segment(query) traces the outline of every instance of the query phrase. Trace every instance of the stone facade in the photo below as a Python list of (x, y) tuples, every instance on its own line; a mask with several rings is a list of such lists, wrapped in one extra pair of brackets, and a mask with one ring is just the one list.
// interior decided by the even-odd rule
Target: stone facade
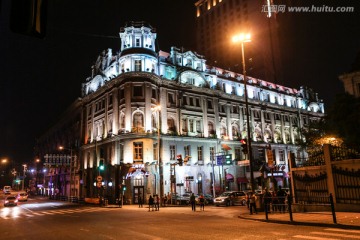
[[(146, 200), (150, 194), (183, 193), (188, 192), (213, 194), (228, 190), (245, 190), (249, 188), (249, 169), (247, 157), (242, 151), (240, 140), (247, 137), (246, 124), (243, 75), (206, 64), (206, 59), (197, 53), (172, 47), (169, 53), (155, 49), (156, 30), (145, 22), (130, 22), (120, 30), (121, 44), (119, 53), (113, 54), (111, 48), (101, 53), (92, 69), (91, 75), (82, 85), (80, 137), (78, 178), (80, 182), (78, 192), (80, 197), (108, 197), (111, 202), (120, 197), (131, 203), (136, 203), (139, 194)], [(313, 121), (317, 121), (324, 116), (324, 104), (311, 89), (304, 87), (294, 89), (251, 77), (247, 77), (247, 84), (253, 156), (254, 156), (254, 178), (260, 179), (262, 166), (267, 166), (268, 156), (265, 152), (271, 152), (274, 157), (273, 169), (279, 172), (276, 185), (287, 185), (287, 157), (290, 152), (300, 156), (306, 155), (298, 146), (298, 142), (303, 140), (299, 130), (305, 128)], [(218, 164), (217, 155), (231, 154), (231, 165)], [(180, 166), (177, 160), (180, 156), (187, 162)], [(100, 163), (104, 163), (104, 171), (99, 168)], [(276, 184), (271, 183), (255, 182), (261, 184)]]

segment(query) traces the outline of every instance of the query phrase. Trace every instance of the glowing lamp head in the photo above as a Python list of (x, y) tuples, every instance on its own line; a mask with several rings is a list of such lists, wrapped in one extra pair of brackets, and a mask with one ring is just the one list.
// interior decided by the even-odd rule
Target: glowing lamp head
[(243, 33), (233, 36), (232, 40), (234, 43), (241, 42), (250, 42), (251, 40), (251, 35), (250, 33), (244, 34)]

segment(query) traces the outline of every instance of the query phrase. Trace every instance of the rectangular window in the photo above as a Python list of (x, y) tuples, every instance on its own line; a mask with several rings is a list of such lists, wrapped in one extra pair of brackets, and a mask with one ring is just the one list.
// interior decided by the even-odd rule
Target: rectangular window
[(152, 98), (156, 99), (156, 89), (152, 89)]
[(191, 146), (189, 145), (185, 146), (184, 145), (184, 150), (185, 156), (183, 157), (190, 156), (191, 156)]
[(284, 150), (280, 149), (279, 152), (279, 161), (283, 163), (285, 162), (285, 154)]
[(135, 71), (141, 71), (141, 60), (135, 60)]
[(208, 109), (213, 109), (212, 102), (212, 100), (209, 100), (207, 101), (208, 105)]
[(186, 119), (182, 119), (182, 130), (185, 132), (187, 132), (188, 129), (187, 124), (187, 120)]
[(141, 142), (134, 142), (133, 144), (133, 148), (134, 162), (140, 162), (138, 161), (142, 162), (143, 160), (143, 143)]
[(133, 97), (142, 97), (143, 95), (143, 90), (142, 86), (134, 86), (133, 89)]
[(140, 47), (140, 38), (136, 38), (135, 41), (135, 45), (136, 47)]
[(203, 161), (203, 147), (202, 146), (198, 146), (197, 148), (198, 156), (198, 161)]
[(201, 122), (202, 121), (198, 120), (196, 122), (196, 131), (199, 133), (203, 132), (201, 130)]
[(194, 106), (193, 99), (192, 97), (189, 97), (189, 103), (190, 101), (189, 105), (191, 106)]
[(185, 96), (183, 96), (183, 105), (187, 105), (187, 97)]
[(124, 94), (124, 89), (120, 89), (119, 94), (119, 99), (123, 99), (125, 97)]
[(194, 132), (194, 121), (195, 120), (191, 119), (189, 121), (189, 130), (190, 132)]
[(237, 161), (242, 160), (241, 157), (241, 148), (239, 147), (235, 147), (234, 152), (235, 150), (235, 160)]
[(175, 103), (174, 99), (174, 95), (172, 93), (168, 93), (168, 101), (170, 104), (174, 104)]
[(196, 106), (199, 107), (200, 107), (200, 99), (196, 98)]
[(214, 147), (210, 147), (210, 161), (214, 161), (215, 159), (215, 148)]
[(109, 96), (109, 105), (112, 105), (113, 98), (112, 94), (110, 95)]
[(153, 144), (153, 158), (154, 160), (158, 160), (158, 151), (157, 144)]
[(170, 160), (176, 160), (176, 146), (174, 145), (170, 145)]

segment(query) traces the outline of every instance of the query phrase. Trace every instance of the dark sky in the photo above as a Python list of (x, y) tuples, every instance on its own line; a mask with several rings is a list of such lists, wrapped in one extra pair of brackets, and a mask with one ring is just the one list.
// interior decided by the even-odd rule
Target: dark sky
[[(90, 68), (102, 50), (112, 47), (114, 54), (120, 47), (119, 30), (127, 21), (138, 20), (145, 20), (157, 29), (159, 48), (168, 52), (171, 46), (183, 46), (188, 49), (195, 49), (194, 25), (195, 11), (193, 0), (120, 1), (116, 0), (49, 0), (48, 9), (47, 34), (44, 40), (13, 33), (9, 29), (10, 0), (0, 0), (0, 134), (0, 158), (7, 157), (12, 161), (19, 163), (32, 161), (35, 139), (42, 134), (75, 99), (80, 96), (81, 84), (90, 74)], [(331, 6), (355, 6), (355, 13), (318, 13), (314, 14), (306, 13), (291, 14), (285, 13), (282, 34), (285, 40), (281, 50), (285, 52), (284, 65), (285, 86), (297, 88), (301, 85), (307, 85), (313, 88), (325, 102), (325, 106), (330, 104), (335, 94), (343, 91), (342, 84), (337, 80), (338, 75), (349, 70), (351, 65), (360, 49), (360, 32), (359, 1), (341, 1), (343, 5), (335, 4), (331, 1), (304, 1), (299, 2), (309, 5), (313, 2), (319, 5), (323, 3)]]

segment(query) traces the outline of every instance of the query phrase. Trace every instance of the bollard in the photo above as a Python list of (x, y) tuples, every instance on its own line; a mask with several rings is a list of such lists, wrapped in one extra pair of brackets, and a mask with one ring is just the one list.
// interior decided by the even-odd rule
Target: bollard
[(337, 223), (335, 209), (333, 200), (333, 196), (331, 192), (329, 197), (330, 199), (331, 208), (333, 217), (333, 221), (335, 225)]
[(266, 203), (265, 206), (265, 211), (266, 221), (268, 221), (268, 208), (270, 207), (268, 203)]
[(292, 210), (291, 206), (292, 202), (292, 197), (290, 193), (287, 197), (288, 197), (288, 209), (289, 213), (290, 221), (293, 222)]

